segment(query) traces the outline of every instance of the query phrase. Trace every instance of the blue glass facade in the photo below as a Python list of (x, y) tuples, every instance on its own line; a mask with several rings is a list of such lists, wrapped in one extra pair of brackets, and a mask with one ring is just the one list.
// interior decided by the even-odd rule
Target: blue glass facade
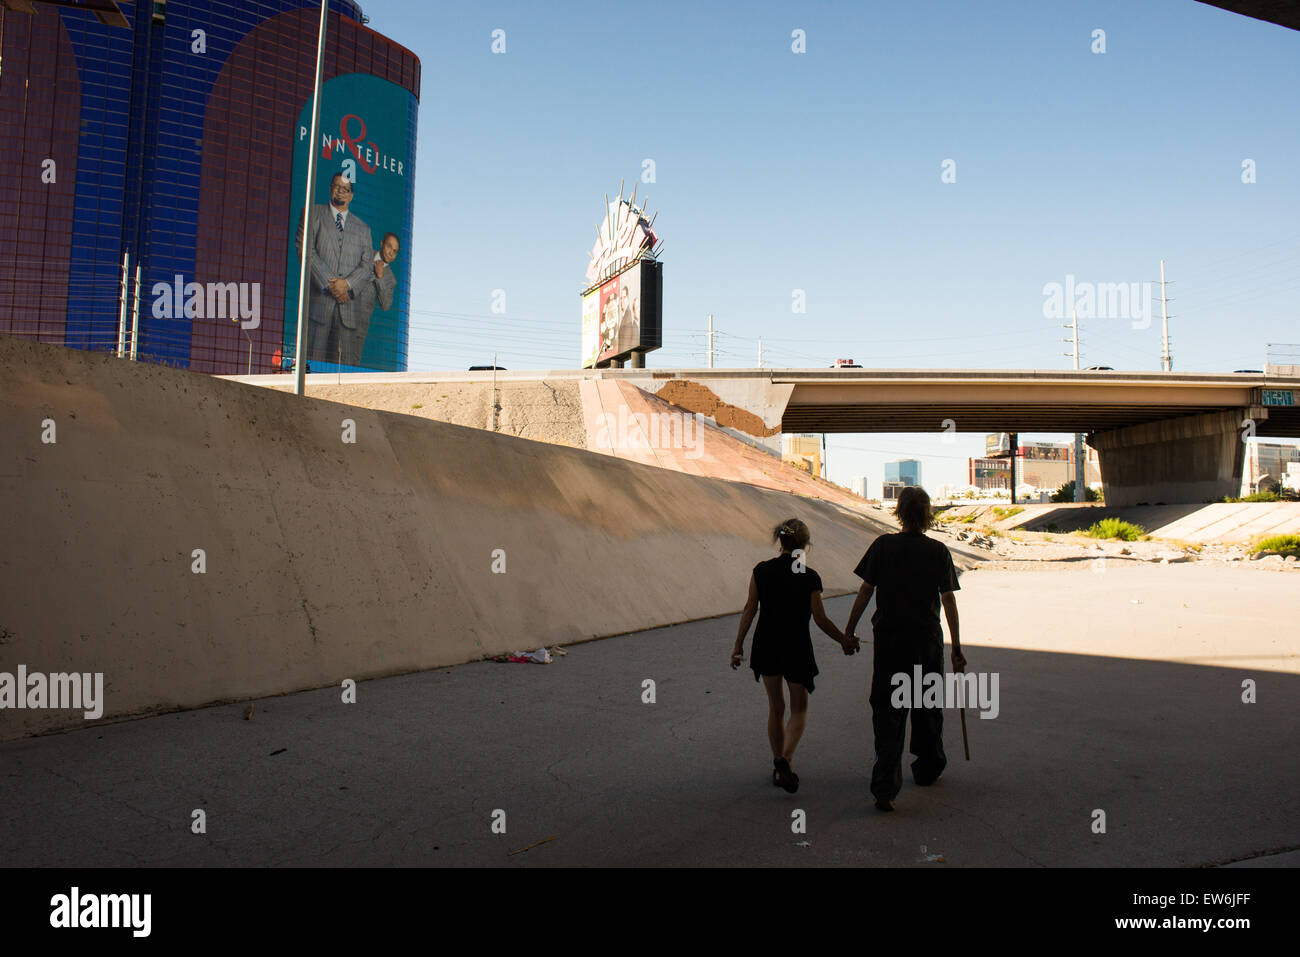
[[(59, 13), (75, 56), (80, 95), (79, 138), (76, 172), (74, 226), (66, 321), (65, 344), (78, 349), (105, 349), (115, 346), (118, 328), (122, 252), (130, 243), (124, 227), (128, 203), (128, 144), (134, 86), (133, 72), (134, 32), (98, 22), (91, 14), (63, 9)], [(123, 13), (132, 18), (138, 5), (122, 5)]]
[[(138, 350), (140, 357), (220, 374), (272, 370), (284, 348), (283, 310), (287, 260), (284, 224), (291, 206), (290, 183), (294, 122), (304, 102), (310, 102), (319, 8), (294, 1), (173, 0), (168, 3), (118, 3), (128, 26), (104, 24), (89, 10), (37, 3), (37, 16), (6, 10), (0, 95), (0, 132), (25, 145), (23, 169), (41, 175), (49, 159), (58, 178), (40, 183), (27, 171), (14, 209), (0, 214), (0, 244), (11, 244), (0, 256), (0, 331), (84, 349), (111, 350), (118, 346), (123, 254), (141, 268)], [(412, 144), (418, 110), (419, 60), (408, 51), (364, 26), (358, 5), (333, 0), (324, 78), (359, 73), (380, 77), (408, 99)], [(254, 326), (159, 307), (159, 284), (232, 284), (257, 285), (264, 322)], [(379, 367), (405, 369), (409, 275), (399, 271), (391, 349)], [(412, 150), (405, 205), (408, 220), (388, 227), (409, 238), (414, 166)], [(40, 297), (30, 296), (33, 267), (39, 269)]]
[(892, 483), (900, 483), (906, 486), (921, 486), (921, 462), (916, 460), (900, 460), (886, 463), (884, 481)]

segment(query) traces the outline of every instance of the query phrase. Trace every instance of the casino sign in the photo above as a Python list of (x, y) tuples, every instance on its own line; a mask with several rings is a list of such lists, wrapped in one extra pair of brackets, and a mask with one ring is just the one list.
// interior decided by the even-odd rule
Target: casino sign
[(582, 368), (621, 367), (626, 360), (633, 367), (644, 367), (644, 354), (662, 346), (662, 265), (658, 257), (663, 245), (653, 230), (654, 216), (647, 219), (644, 201), (637, 206), (635, 187), (630, 198), (624, 199), (622, 183), (617, 200), (611, 203), (606, 195), (604, 220), (597, 226), (597, 239), (590, 252), (585, 285), (582, 294)]

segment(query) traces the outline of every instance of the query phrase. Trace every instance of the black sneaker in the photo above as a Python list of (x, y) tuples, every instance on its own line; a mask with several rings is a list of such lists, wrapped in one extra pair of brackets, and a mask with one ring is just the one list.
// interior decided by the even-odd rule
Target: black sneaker
[(787, 760), (783, 758), (778, 758), (774, 760), (775, 776), (775, 782), (790, 794), (798, 791), (798, 778), (791, 769)]

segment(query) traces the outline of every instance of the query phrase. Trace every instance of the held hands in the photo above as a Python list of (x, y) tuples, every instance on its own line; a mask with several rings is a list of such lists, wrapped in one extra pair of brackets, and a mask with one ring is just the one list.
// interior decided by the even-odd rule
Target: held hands
[(340, 303), (344, 303), (348, 301), (350, 287), (344, 278), (336, 277), (329, 280), (328, 284), (328, 288), (332, 296)]
[(846, 633), (840, 641), (841, 646), (846, 656), (852, 655), (856, 653), (860, 650), (860, 641), (855, 635)]

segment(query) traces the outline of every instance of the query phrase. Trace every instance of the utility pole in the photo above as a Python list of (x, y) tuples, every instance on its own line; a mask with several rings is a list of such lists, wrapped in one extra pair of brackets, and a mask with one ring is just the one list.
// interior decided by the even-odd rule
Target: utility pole
[(1161, 363), (1162, 371), (1168, 372), (1172, 370), (1172, 364), (1170, 351), (1167, 306), (1168, 300), (1166, 291), (1165, 268), (1165, 261), (1161, 259), (1161, 288), (1162, 310), (1162, 348)]
[(708, 368), (714, 368), (714, 341), (713, 318), (709, 313), (708, 320)]
[[(1085, 485), (1086, 481), (1086, 465), (1083, 459), (1083, 433), (1076, 432), (1074, 438), (1074, 501), (1078, 504), (1086, 501)], [(1080, 370), (1080, 360), (1078, 326), (1077, 307), (1073, 312), (1073, 362), (1075, 372)]]
[(1077, 315), (1077, 307), (1073, 311), (1072, 331), (1073, 343), (1073, 362), (1075, 371), (1079, 371), (1080, 367), (1079, 354), (1078, 320)]
[(498, 420), (499, 406), (497, 400), (497, 354), (494, 352), (493, 357), (492, 383), (491, 431), (496, 432), (498, 428)]
[(1016, 486), (1015, 463), (1016, 454), (1018, 449), (1018, 433), (1012, 432), (1009, 437), (1010, 457), (1009, 461), (1010, 467), (1010, 503), (1013, 507), (1016, 502)]
[(758, 340), (758, 368), (761, 370), (763, 367), (763, 352), (761, 336)]

